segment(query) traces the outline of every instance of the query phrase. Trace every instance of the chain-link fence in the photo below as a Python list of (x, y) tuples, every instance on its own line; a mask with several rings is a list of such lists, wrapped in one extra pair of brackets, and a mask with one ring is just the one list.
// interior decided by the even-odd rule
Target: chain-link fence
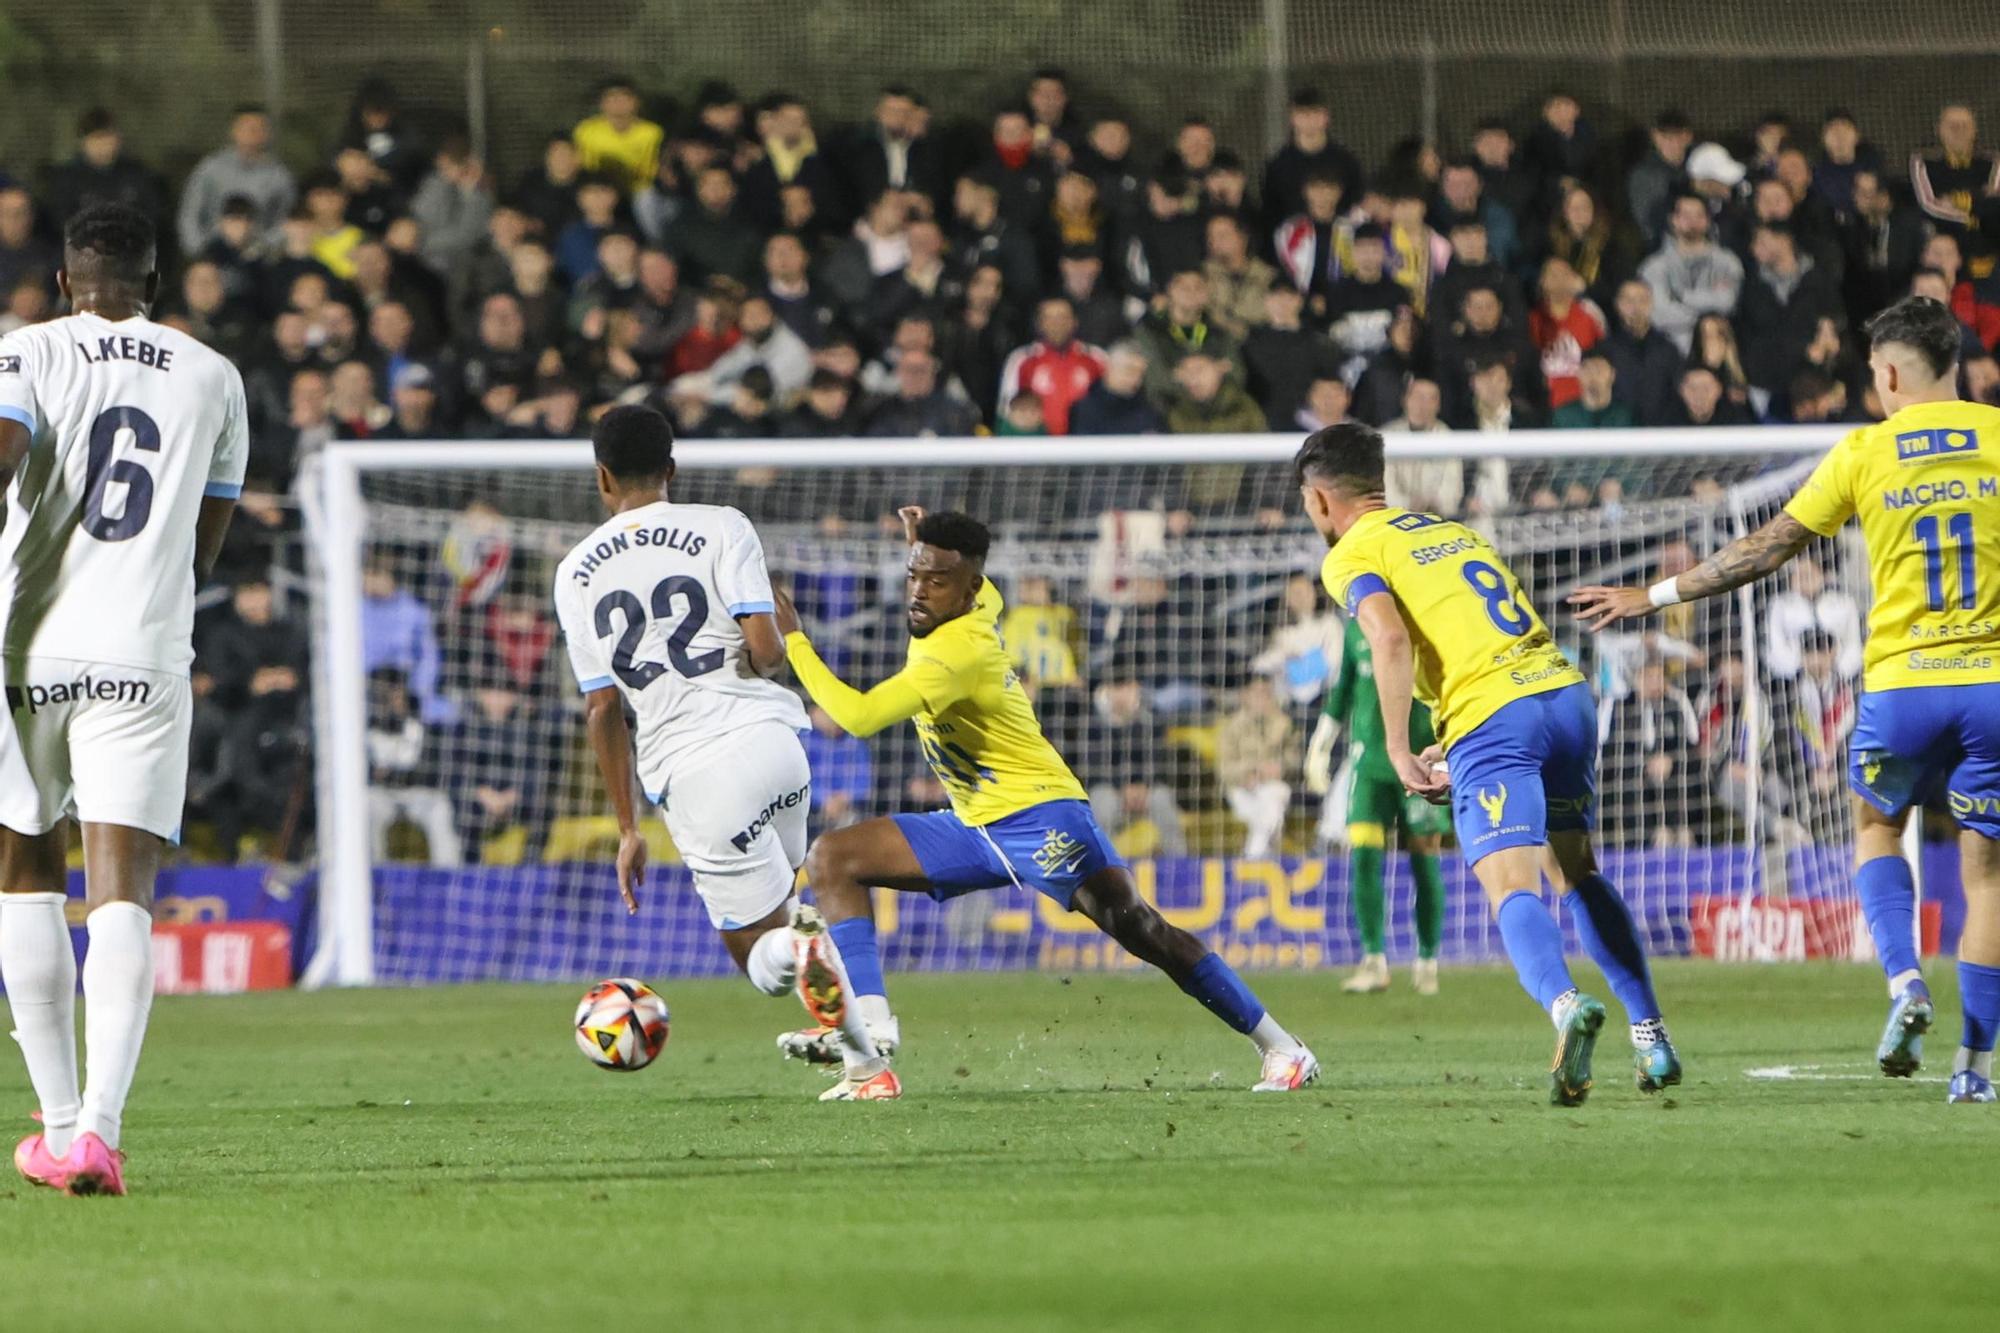
[(1387, 8), (1310, 0), (993, 0), (920, 3), (915, 0), (614, 0), (586, 5), (381, 0), (20, 0), (0, 11), (0, 78), (10, 109), (0, 126), (0, 165), (20, 174), (68, 152), (76, 114), (97, 103), (118, 108), (134, 149), (171, 175), (220, 141), (229, 105), (262, 98), (282, 107), (285, 155), (297, 166), (324, 156), (365, 76), (386, 78), (419, 122), (469, 124), (504, 177), (531, 162), (543, 136), (585, 115), (594, 83), (611, 70), (630, 74), (648, 91), (654, 115), (675, 122), (705, 79), (725, 79), (748, 98), (782, 88), (806, 97), (822, 124), (863, 116), (882, 82), (905, 81), (927, 96), (945, 125), (978, 123), (1040, 64), (1065, 68), (1084, 113), (1115, 110), (1132, 118), (1151, 148), (1188, 114), (1213, 119), (1224, 142), (1254, 160), (1276, 145), (1285, 89), (1312, 84), (1330, 99), (1339, 136), (1374, 164), (1415, 134), (1458, 145), (1481, 116), (1499, 115), (1525, 126), (1550, 87), (1573, 89), (1597, 127), (1607, 164), (1657, 110), (1683, 107), (1707, 136), (1741, 135), (1761, 113), (1781, 110), (1808, 127), (1833, 103), (1854, 109), (1870, 138), (1893, 157), (1926, 142), (1939, 104), (1956, 99), (2000, 115), (1990, 76), (2000, 43), (1992, 6), (1982, 0), (1766, 0), (1734, 7), (1689, 0), (1415, 0)]

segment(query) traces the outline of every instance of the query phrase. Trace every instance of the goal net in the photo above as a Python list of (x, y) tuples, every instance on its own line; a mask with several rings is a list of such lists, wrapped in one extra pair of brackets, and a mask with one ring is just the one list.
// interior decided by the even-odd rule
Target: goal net
[[(1307, 741), (1343, 652), (1344, 626), (1316, 582), (1325, 547), (1298, 513), (1287, 436), (1159, 440), (693, 444), (680, 447), (675, 499), (736, 505), (759, 526), (775, 580), (789, 585), (822, 653), (842, 677), (865, 687), (902, 663), (900, 503), (967, 510), (996, 530), (989, 571), (1008, 599), (1001, 632), (1049, 734), (1077, 772), (1147, 896), (1241, 967), (1316, 968), (1354, 961), (1341, 783), (1323, 797), (1303, 769)], [(610, 864), (617, 832), (592, 761), (549, 598), (555, 563), (600, 520), (587, 443), (334, 445), (319, 460), (310, 497), (323, 876), (316, 981), (398, 982), (718, 974), (730, 967), (657, 816), (644, 821), (655, 864), (637, 917), (624, 913)], [(1604, 863), (1659, 952), (1737, 957), (1836, 956), (1867, 947), (1851, 896), (1843, 753), (1856, 702), (1867, 579), (1857, 546), (1824, 541), (1776, 581), (1593, 638), (1560, 605), (1579, 582), (1654, 582), (1773, 516), (1831, 434), (1794, 430), (1417, 436), (1392, 440), (1392, 487), (1400, 503), (1469, 516), (1505, 554), (1601, 699), (1600, 824)], [(892, 969), (1135, 967), (1084, 920), (1017, 890), (936, 902), (878, 892), (885, 962)], [(860, 741), (814, 714), (813, 830), (945, 804), (907, 726)], [(1446, 961), (1498, 959), (1498, 936), (1471, 874), (1447, 852)], [(1411, 951), (1408, 873), (1391, 847), (1391, 958)]]

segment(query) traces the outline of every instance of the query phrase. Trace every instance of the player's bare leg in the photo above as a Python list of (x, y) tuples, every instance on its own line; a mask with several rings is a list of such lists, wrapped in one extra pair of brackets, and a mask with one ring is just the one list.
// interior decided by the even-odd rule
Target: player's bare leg
[(1140, 895), (1128, 869), (1115, 865), (1099, 871), (1078, 887), (1071, 905), (1134, 956), (1166, 973), (1181, 989), (1255, 1044), (1262, 1059), (1262, 1073), (1254, 1091), (1293, 1091), (1317, 1080), (1320, 1066), (1309, 1049), (1274, 1020), (1226, 962), (1192, 934), (1166, 921), (1163, 915)]
[(135, 1074), (150, 1011), (153, 986), (151, 939), (153, 891), (165, 843), (157, 835), (122, 824), (83, 823), (89, 942), (82, 973), (85, 1008), (85, 1082), (76, 1138), (70, 1149), (68, 1191), (73, 1194), (123, 1194), (121, 1139), (122, 1113)]
[(1495, 913), (1504, 945), (1522, 986), (1553, 1019), (1558, 1036), (1551, 1072), (1551, 1102), (1557, 1105), (1582, 1105), (1592, 1087), (1591, 1060), (1595, 1041), (1606, 1015), (1602, 1002), (1576, 989), (1564, 958), (1561, 931), (1540, 896), (1543, 848), (1520, 846), (1493, 851), (1474, 862), (1473, 869)]
[(1414, 887), (1413, 915), (1419, 955), (1412, 966), (1413, 987), (1419, 996), (1436, 996), (1439, 990), (1437, 951), (1441, 942), (1444, 896), (1440, 864), (1442, 839), (1438, 833), (1424, 833), (1406, 836), (1406, 846)]
[(1634, 1052), (1637, 1085), (1642, 1092), (1655, 1092), (1682, 1082), (1682, 1066), (1669, 1037), (1654, 990), (1644, 946), (1625, 902), (1600, 872), (1589, 833), (1581, 831), (1551, 832), (1545, 869), (1552, 883), (1573, 909), (1580, 939), (1626, 1010)]
[(6, 988), (17, 1041), (38, 1099), (42, 1130), (20, 1141), (13, 1156), (18, 1170), (33, 1184), (62, 1188), (67, 1180), (66, 1158), (81, 1109), (74, 1016), (77, 970), (65, 913), (67, 823), (60, 823), (51, 831), (35, 836), (0, 827), (0, 977)]
[(1914, 877), (1902, 848), (1902, 838), (1911, 810), (1887, 815), (1859, 795), (1852, 800), (1855, 820), (1856, 884), (1864, 915), (1888, 981), (1891, 1009), (1876, 1052), (1879, 1068), (1888, 1077), (1910, 1077), (1921, 1067), (1922, 1039), (1935, 1020), (1929, 988), (1922, 975), (1916, 935)]
[(719, 932), (732, 958), (756, 988), (771, 996), (798, 993), (812, 1016), (829, 1030), (834, 1059), (843, 1064), (847, 1078), (863, 1084), (888, 1070), (886, 1055), (878, 1050), (856, 1006), (850, 1002), (851, 988), (837, 951), (815, 909), (789, 900), (762, 919), (747, 927)]
[(1993, 1082), (1993, 1051), (2000, 1028), (2000, 843), (1972, 830), (1962, 830), (1959, 839), (1967, 914), (1957, 953), (1964, 1026), (1947, 1097), (1951, 1103), (1989, 1103), (2000, 1099)]

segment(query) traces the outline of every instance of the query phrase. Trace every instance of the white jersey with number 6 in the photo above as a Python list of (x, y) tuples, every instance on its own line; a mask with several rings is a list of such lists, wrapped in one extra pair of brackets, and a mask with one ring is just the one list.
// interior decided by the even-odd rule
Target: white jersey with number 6
[(6, 659), (49, 658), (183, 674), (191, 667), (197, 519), (204, 496), (236, 497), (241, 488), (249, 448), (242, 378), (228, 360), (184, 333), (140, 316), (114, 322), (87, 312), (20, 329), (0, 339), (0, 416), (26, 424), (34, 441), (9, 490), (4, 530), (0, 530), (0, 614), (6, 618), (0, 652)]
[(653, 801), (668, 797), (676, 768), (707, 768), (705, 750), (753, 725), (776, 722), (801, 732), (809, 723), (793, 692), (754, 673), (738, 617), (773, 610), (772, 590), (760, 540), (745, 515), (731, 507), (671, 503), (664, 500), (613, 516), (576, 546), (558, 566), (554, 598), (578, 685), (586, 693), (615, 686), (629, 702), (637, 718), (636, 752), (639, 776)]

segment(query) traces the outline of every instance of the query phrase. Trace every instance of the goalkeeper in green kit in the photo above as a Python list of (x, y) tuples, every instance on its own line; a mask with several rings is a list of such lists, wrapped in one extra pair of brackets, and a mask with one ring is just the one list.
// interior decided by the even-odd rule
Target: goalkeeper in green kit
[[(1397, 831), (1408, 855), (1415, 888), (1415, 929), (1419, 955), (1413, 967), (1413, 984), (1420, 995), (1438, 993), (1437, 952), (1442, 931), (1444, 898), (1440, 861), (1441, 836), (1450, 828), (1450, 809), (1407, 794), (1387, 752), (1369, 645), (1357, 622), (1348, 619), (1341, 665), (1311, 739), (1305, 769), (1309, 789), (1320, 795), (1332, 788), (1336, 752), (1343, 735), (1347, 743), (1351, 782), (1347, 816), (1352, 911), (1364, 954), (1358, 969), (1342, 985), (1348, 994), (1386, 991), (1391, 979), (1385, 955), (1385, 860), (1390, 831)], [(1420, 753), (1435, 740), (1429, 709), (1413, 701), (1410, 728), (1412, 751)]]

